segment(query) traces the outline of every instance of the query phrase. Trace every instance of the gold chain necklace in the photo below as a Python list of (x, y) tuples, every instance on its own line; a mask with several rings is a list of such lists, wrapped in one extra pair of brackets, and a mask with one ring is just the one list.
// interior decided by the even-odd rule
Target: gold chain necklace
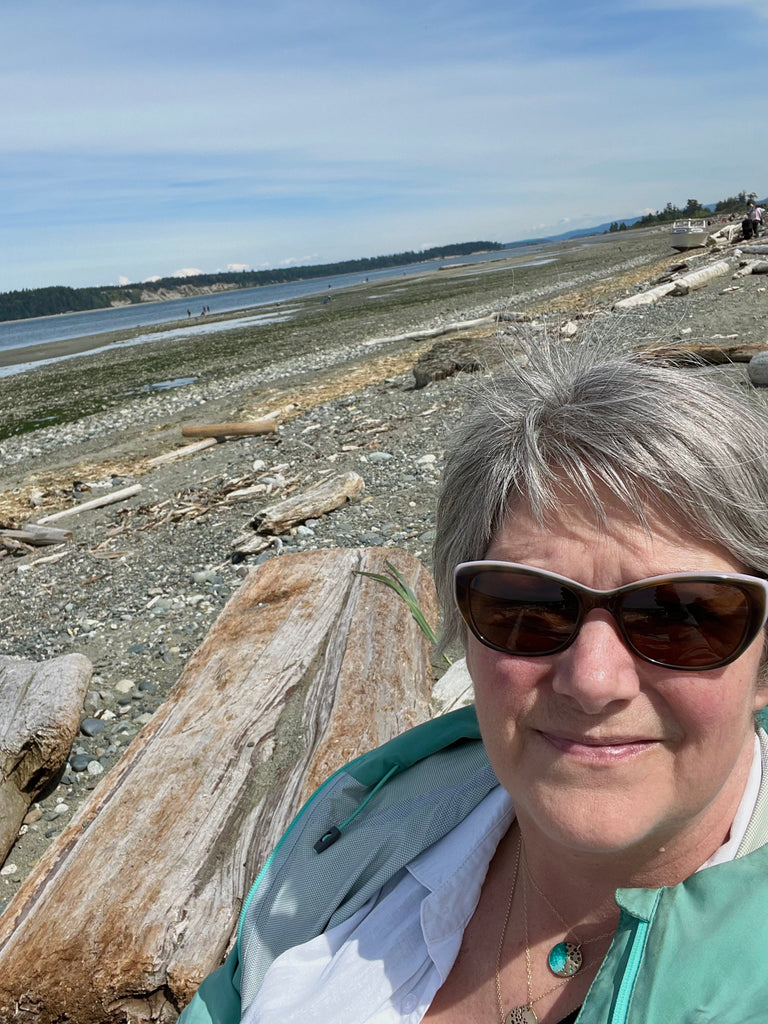
[(527, 892), (524, 877), (523, 881), (523, 913), (528, 1004), (514, 1007), (505, 1015), (501, 989), (501, 958), (519, 872), (522, 846), (522, 835), (520, 835), (517, 845), (514, 871), (496, 958), (495, 978), (500, 1024), (538, 1024), (538, 1018), (533, 1008), (533, 1004), (564, 985), (571, 978), (568, 976), (534, 998), (532, 994), (532, 973), (528, 931), (527, 902)]
[(571, 934), (575, 941), (571, 942), (564, 940), (555, 944), (550, 950), (547, 959), (549, 970), (556, 976), (562, 978), (570, 978), (579, 972), (583, 966), (584, 960), (581, 950), (583, 946), (589, 945), (614, 934), (614, 928), (588, 940), (579, 940), (571, 928), (547, 896), (537, 885), (530, 871), (524, 849), (521, 849), (522, 862), (525, 876), (530, 882), (536, 892), (544, 901), (563, 926), (567, 935)]

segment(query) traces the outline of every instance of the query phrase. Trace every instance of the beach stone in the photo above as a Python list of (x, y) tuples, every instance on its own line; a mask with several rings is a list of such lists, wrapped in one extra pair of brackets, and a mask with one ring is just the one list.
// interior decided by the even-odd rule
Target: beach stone
[(69, 763), (73, 771), (78, 773), (86, 771), (86, 770), (91, 759), (89, 755), (77, 753), (70, 756)]
[(81, 721), (80, 726), (80, 730), (82, 734), (88, 737), (94, 737), (105, 731), (107, 727), (107, 723), (101, 719), (93, 718), (86, 718)]
[(754, 355), (750, 360), (747, 367), (748, 376), (753, 385), (758, 386), (768, 386), (768, 352), (761, 352)]
[(100, 775), (104, 772), (103, 766), (96, 760), (89, 760), (87, 767), (87, 774), (92, 777)]
[(368, 459), (370, 462), (379, 463), (387, 462), (393, 458), (391, 453), (384, 451), (375, 451), (368, 454)]
[(134, 681), (130, 679), (121, 679), (115, 684), (114, 689), (117, 693), (125, 694), (130, 693), (134, 686)]
[(14, 874), (19, 870), (16, 864), (11, 863), (4, 866), (0, 871), (0, 876), (6, 877)]

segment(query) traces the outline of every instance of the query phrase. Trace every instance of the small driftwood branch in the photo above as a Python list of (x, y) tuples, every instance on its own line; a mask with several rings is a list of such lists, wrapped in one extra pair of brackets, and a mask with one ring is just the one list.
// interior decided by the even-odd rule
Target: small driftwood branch
[(195, 453), (206, 449), (219, 443), (224, 439), (209, 437), (202, 440), (184, 446), (180, 448), (148, 460), (148, 465), (154, 467), (170, 463), (189, 456)]
[(278, 420), (273, 418), (251, 421), (201, 425), (187, 425), (182, 428), (182, 436), (187, 437), (220, 438), (234, 436), (245, 436), (276, 432), (278, 428)]
[(39, 525), (47, 523), (82, 512), (102, 507), (125, 500), (139, 493), (143, 489), (141, 484), (134, 484), (129, 487), (112, 492), (82, 503), (76, 506), (40, 518), (35, 525)]
[(259, 533), (279, 534), (304, 521), (327, 513), (339, 507), (364, 490), (364, 479), (358, 474), (352, 471), (334, 476), (296, 495), (263, 509), (255, 518), (254, 524)]

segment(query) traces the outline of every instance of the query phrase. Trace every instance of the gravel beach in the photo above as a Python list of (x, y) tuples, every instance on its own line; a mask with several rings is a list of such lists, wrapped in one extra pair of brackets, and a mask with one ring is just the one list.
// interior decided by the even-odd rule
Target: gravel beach
[[(318, 297), (297, 301), (281, 322), (230, 330), (193, 340), (173, 339), (122, 348), (116, 336), (113, 350), (74, 358), (0, 381), (0, 526), (16, 526), (137, 482), (143, 490), (129, 500), (56, 522), (74, 533), (73, 543), (0, 556), (0, 654), (38, 660), (79, 652), (94, 664), (81, 730), (62, 775), (34, 806), (0, 873), (0, 912), (31, 868), (160, 705), (231, 594), (258, 561), (310, 548), (398, 545), (429, 561), (444, 440), (459, 417), (466, 395), (466, 377), (458, 374), (415, 389), (412, 367), (436, 339), (400, 336), (492, 314), (525, 313), (533, 319), (526, 330), (581, 335), (596, 329), (639, 344), (710, 342), (752, 344), (768, 342), (768, 277), (731, 278), (739, 263), (732, 247), (723, 254), (688, 254), (691, 270), (726, 257), (732, 270), (698, 291), (626, 313), (611, 312), (614, 301), (647, 286), (682, 257), (669, 250), (667, 230), (655, 230), (561, 243), (541, 254), (552, 262), (525, 267), (512, 258), (337, 291), (329, 302)], [(232, 544), (263, 506), (347, 469), (362, 475), (366, 490), (351, 503), (282, 534), (262, 554), (233, 559)], [(278, 432), (226, 441), (178, 461), (152, 467), (149, 459), (181, 447), (181, 425), (246, 420), (279, 411)], [(498, 344), (490, 334), (520, 329), (502, 320), (498, 327), (454, 332), (460, 343), (488, 354)], [(717, 369), (744, 386), (749, 386), (744, 363)], [(69, 347), (71, 353), (92, 347), (92, 340)]]

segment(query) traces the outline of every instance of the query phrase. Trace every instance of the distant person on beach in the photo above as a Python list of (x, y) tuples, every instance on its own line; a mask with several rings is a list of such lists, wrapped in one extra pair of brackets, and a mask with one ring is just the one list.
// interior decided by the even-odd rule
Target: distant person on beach
[[(616, 340), (565, 345), (538, 338), (500, 376), (478, 381), (446, 454), (433, 554), (446, 643), (463, 645), (476, 704), (431, 720), (339, 770), (305, 805), (265, 865), (243, 906), (235, 944), (224, 965), (203, 983), (179, 1024), (576, 1024), (682, 1024), (768, 1021), (768, 737), (764, 724), (768, 693), (765, 625), (768, 594), (768, 413), (743, 390), (713, 376), (618, 352)], [(240, 863), (221, 873), (228, 885)]]
[(753, 237), (755, 220), (752, 214), (752, 207), (751, 203), (744, 218), (741, 225), (744, 240), (749, 240)]

